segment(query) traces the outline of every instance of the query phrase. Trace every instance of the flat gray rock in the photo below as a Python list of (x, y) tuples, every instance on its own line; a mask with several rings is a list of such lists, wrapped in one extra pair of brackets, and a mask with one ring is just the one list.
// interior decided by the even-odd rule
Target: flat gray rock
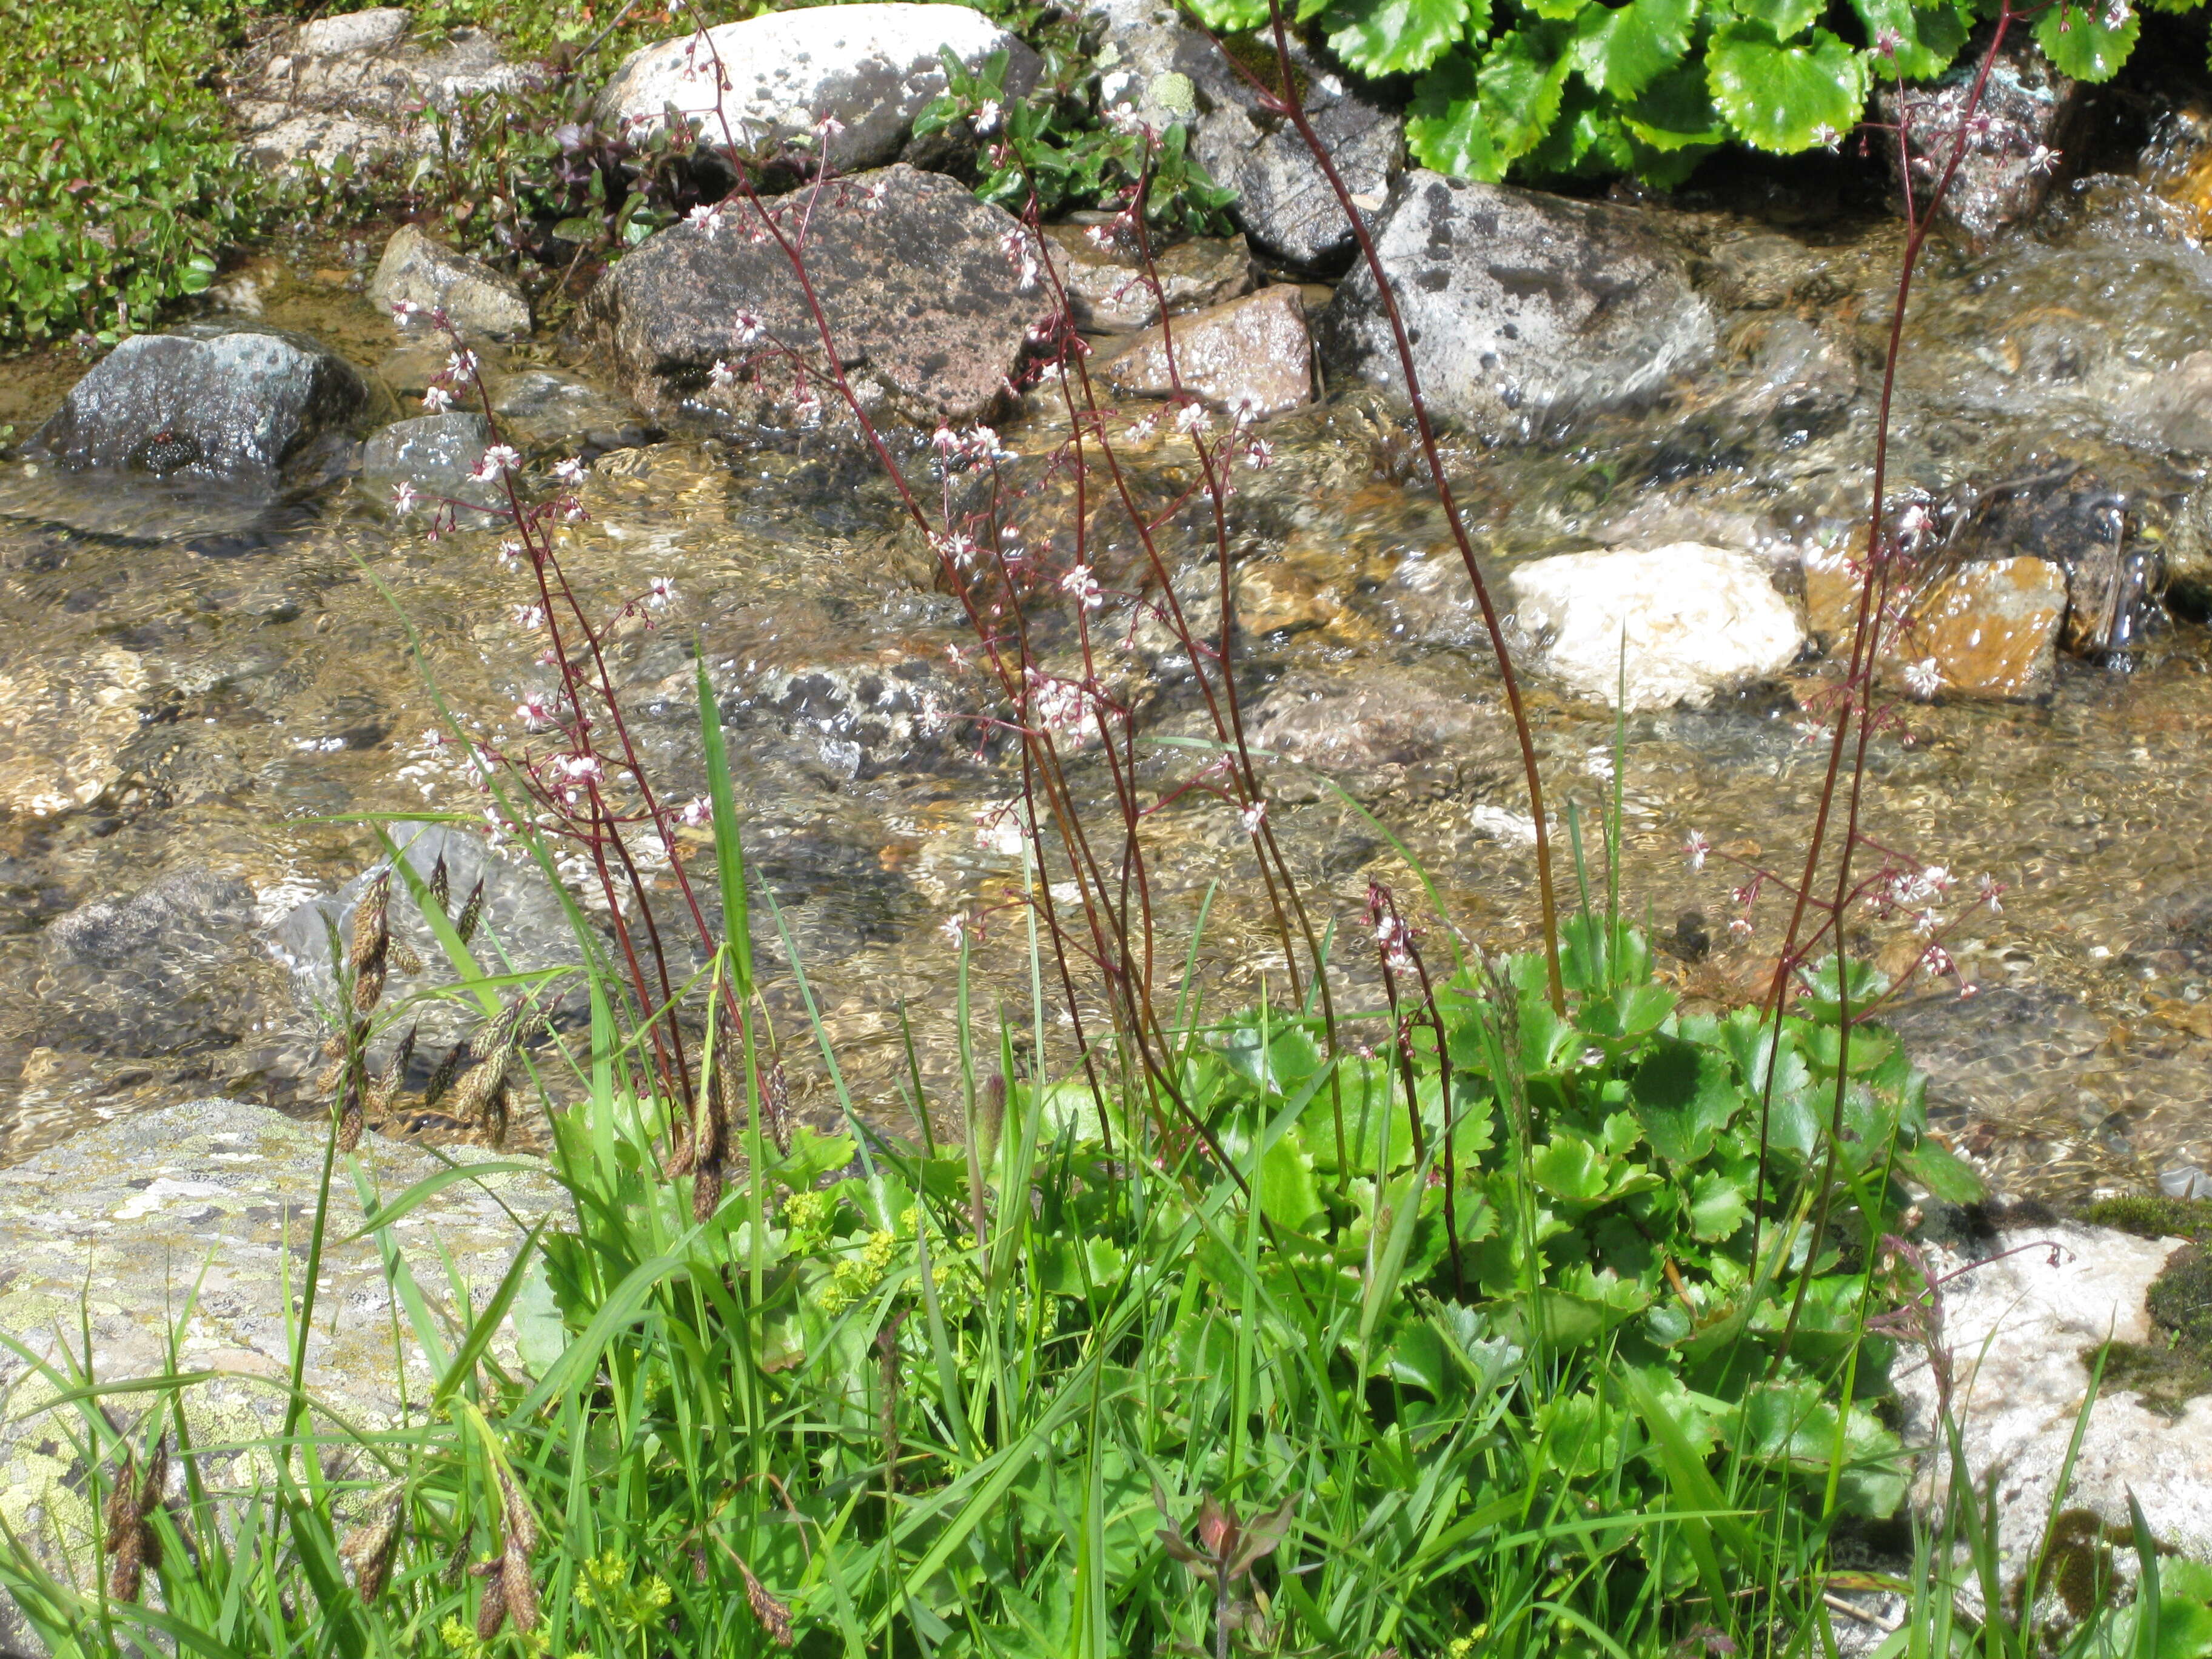
[[(290, 1360), (285, 1286), (299, 1294), (328, 1130), (250, 1105), (214, 1098), (140, 1114), (86, 1132), (0, 1173), (0, 1326), (46, 1365), (82, 1368), (81, 1317), (89, 1323), (93, 1375), (113, 1383), (166, 1372), (171, 1329), (175, 1329), (179, 1370), (215, 1374), (183, 1393), (185, 1421), (202, 1446), (234, 1444), (280, 1429)], [(314, 1430), (331, 1431), (338, 1419), (368, 1432), (399, 1423), (401, 1376), (418, 1411), (437, 1375), (412, 1329), (374, 1237), (346, 1242), (364, 1219), (346, 1159), (337, 1167), (305, 1376)], [(510, 1267), (520, 1235), (501, 1201), (525, 1224), (566, 1211), (566, 1197), (536, 1160), (506, 1158), (532, 1168), (452, 1184), (394, 1225), (395, 1248), (436, 1319), (462, 1319), (438, 1252), (449, 1252), (472, 1304), (482, 1306)], [(12, 1348), (0, 1348), (0, 1518), (56, 1566), (88, 1562), (93, 1525), (70, 1439), (72, 1406), (43, 1413), (57, 1389)], [(367, 1136), (358, 1166), (386, 1200), (445, 1166), (427, 1151)], [(491, 1346), (493, 1358), (513, 1370), (520, 1361), (515, 1329), (550, 1303), (526, 1292)], [(118, 1395), (109, 1407), (126, 1426), (158, 1405), (155, 1395)], [(251, 1462), (213, 1458), (203, 1467), (217, 1485), (249, 1477)], [(458, 1146), (447, 1152), (457, 1163), (485, 1162), (489, 1154)]]
[(26, 453), (76, 467), (129, 468), (156, 476), (240, 477), (270, 480), (314, 439), (353, 420), (369, 401), (368, 385), (347, 361), (309, 337), (241, 321), (186, 325), (170, 333), (137, 335), (120, 343), (72, 387), (60, 410), (32, 438)]
[[(1041, 65), (1034, 50), (970, 7), (948, 4), (860, 3), (773, 12), (709, 29), (704, 41), (691, 33), (641, 48), (622, 62), (594, 103), (599, 121), (641, 135), (659, 128), (668, 106), (702, 120), (702, 138), (720, 146), (726, 135), (742, 147), (769, 146), (813, 133), (825, 115), (842, 124), (816, 152), (840, 173), (878, 166), (897, 156), (917, 115), (947, 88), (940, 52), (948, 50), (971, 72), (1001, 51), (1009, 56), (1005, 87), (1017, 96), (1034, 85)], [(728, 84), (717, 86), (717, 66)]]
[[(1635, 210), (1455, 179), (1421, 170), (1403, 179), (1376, 227), (1379, 256), (1404, 319), (1425, 397), (1431, 410), (1493, 430), (1522, 431), (1588, 411), (1644, 401), (1711, 359), (1717, 333), (1712, 310), (1692, 289), (1682, 259), (1652, 234)], [(1331, 374), (1403, 391), (1403, 376), (1372, 276), (1364, 263), (1353, 270), (1316, 324), (1316, 336)]]

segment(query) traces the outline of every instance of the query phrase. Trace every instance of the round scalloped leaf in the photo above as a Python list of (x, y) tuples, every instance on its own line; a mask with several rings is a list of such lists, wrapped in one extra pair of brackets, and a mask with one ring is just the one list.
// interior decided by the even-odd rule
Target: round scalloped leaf
[(1528, 29), (1518, 29), (1500, 37), (1477, 72), (1480, 106), (1498, 152), (1506, 161), (1516, 159), (1535, 148), (1558, 119), (1564, 88), (1571, 65), (1566, 57), (1546, 58), (1542, 42)]
[(1325, 21), (1331, 28), (1328, 44), (1346, 64), (1365, 75), (1380, 76), (1425, 70), (1462, 38), (1480, 39), (1488, 30), (1489, 0), (1357, 0), (1331, 9)]
[(1568, 88), (1560, 117), (1541, 143), (1524, 158), (1523, 165), (1533, 173), (1602, 176), (1626, 172), (1633, 163), (1633, 151), (1613, 100), (1580, 87)]
[(1860, 118), (1867, 94), (1867, 70), (1860, 55), (1827, 30), (1815, 30), (1808, 41), (1780, 46), (1768, 32), (1754, 25), (1731, 25), (1716, 33), (1706, 53), (1713, 100), (1737, 135), (1753, 147), (1777, 154), (1791, 154), (1831, 142), (1851, 130)]
[(1705, 70), (1702, 64), (1687, 64), (1655, 80), (1626, 110), (1625, 123), (1635, 140), (1654, 150), (1670, 153), (1694, 150), (1703, 152), (1726, 143), (1729, 135), (1725, 121), (1713, 104)]
[(1474, 64), (1462, 53), (1453, 52), (1439, 60), (1419, 82), (1407, 116), (1406, 132), (1409, 149), (1419, 165), (1448, 175), (1492, 183), (1503, 178), (1508, 160), (1498, 151), (1480, 105)]
[[(2140, 21), (2131, 5), (2115, 0), (2104, 10), (2078, 3), (2078, 0), (2057, 0), (2038, 20), (2033, 33), (2049, 60), (2063, 73), (2084, 82), (2099, 82), (2112, 79), (2132, 52), (2140, 31)], [(2118, 27), (2107, 27), (2108, 19), (2117, 12), (2121, 19)]]
[(1826, 0), (1730, 0), (1731, 8), (1739, 17), (1769, 29), (1777, 40), (1788, 40), (1799, 33), (1826, 10)]
[(1624, 100), (1635, 97), (1653, 80), (1679, 63), (1687, 48), (1698, 8), (1698, 0), (1632, 0), (1620, 7), (1595, 6), (1578, 20), (1574, 52), (1576, 67), (1591, 88)]
[(1220, 34), (1240, 33), (1269, 24), (1270, 14), (1266, 0), (1191, 0), (1192, 8), (1206, 27)]
[(1909, 80), (1929, 80), (1942, 73), (1954, 60), (1967, 38), (1967, 21), (1954, 5), (1946, 4), (1927, 9), (1915, 7), (1907, 0), (1851, 0), (1870, 42), (1878, 40), (1884, 30), (1893, 30), (1900, 41), (1892, 58), (1876, 58), (1873, 70), (1883, 80), (1896, 73)]

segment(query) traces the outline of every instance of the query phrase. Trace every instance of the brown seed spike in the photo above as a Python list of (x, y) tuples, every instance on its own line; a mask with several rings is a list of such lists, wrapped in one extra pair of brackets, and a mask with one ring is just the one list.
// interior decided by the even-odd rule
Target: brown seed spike
[(508, 1614), (519, 1632), (528, 1633), (537, 1626), (538, 1616), (538, 1600), (527, 1556), (518, 1547), (517, 1536), (510, 1534), (502, 1559), (502, 1570), (499, 1580)]
[(763, 1630), (778, 1647), (790, 1648), (793, 1640), (789, 1607), (769, 1592), (743, 1560), (738, 1562), (745, 1583), (748, 1603)]
[(112, 1556), (120, 1557), (140, 1520), (137, 1502), (137, 1472), (135, 1454), (125, 1450), (124, 1465), (118, 1473), (103, 1514), (106, 1524), (105, 1550)]
[(404, 943), (395, 940), (391, 945), (389, 957), (392, 967), (401, 975), (410, 976), (420, 975), (423, 969), (423, 963), (419, 955), (410, 946)]
[(441, 851), (436, 859), (428, 884), (428, 892), (441, 913), (449, 910), (450, 874), (445, 857)]
[(434, 1072), (424, 1089), (423, 1105), (426, 1109), (436, 1106), (448, 1091), (470, 1057), (470, 1045), (465, 1041), (456, 1044)]
[(357, 1150), (365, 1127), (365, 1112), (358, 1091), (350, 1089), (339, 1118), (337, 1147), (340, 1152), (350, 1154)]
[(472, 888), (455, 926), (455, 931), (461, 944), (465, 946), (469, 944), (481, 920), (483, 905), (483, 881), (480, 877)]
[(507, 1608), (503, 1571), (496, 1570), (503, 1566), (503, 1562), (492, 1565), (495, 1570), (488, 1576), (483, 1596), (479, 1607), (476, 1630), (478, 1641), (488, 1643), (495, 1637), (506, 1620)]
[(389, 943), (388, 906), (391, 878), (389, 870), (380, 872), (362, 895), (356, 906), (347, 966), (357, 975), (372, 962), (382, 960)]
[(354, 1005), (356, 1012), (363, 1013), (373, 1012), (380, 1000), (386, 977), (386, 960), (381, 955), (362, 967), (356, 976), (354, 993)]
[(767, 1127), (781, 1154), (787, 1157), (791, 1152), (792, 1127), (789, 1086), (779, 1057), (771, 1057), (763, 1079), (762, 1091), (763, 1114)]
[(712, 1165), (700, 1167), (694, 1174), (693, 1211), (695, 1221), (702, 1224), (712, 1218), (720, 1206), (725, 1183), (721, 1168), (719, 1162)]
[(354, 1569), (357, 1593), (364, 1604), (374, 1601), (388, 1581), (400, 1541), (404, 1510), (404, 1490), (394, 1489), (365, 1523), (356, 1528), (341, 1545), (339, 1553)]

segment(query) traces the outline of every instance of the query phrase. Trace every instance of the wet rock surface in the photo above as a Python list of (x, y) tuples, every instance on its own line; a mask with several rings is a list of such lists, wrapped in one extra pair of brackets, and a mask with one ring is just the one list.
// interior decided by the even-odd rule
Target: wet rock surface
[(1104, 363), (1101, 371), (1109, 386), (1124, 394), (1164, 398), (1184, 390), (1224, 410), (1261, 417), (1302, 406), (1313, 399), (1313, 352), (1299, 289), (1279, 284), (1225, 304), (1171, 319), (1163, 328), (1152, 329)]
[[(71, 1348), (69, 1359), (108, 1381), (155, 1375), (167, 1368), (173, 1322), (180, 1370), (216, 1374), (183, 1395), (188, 1429), (203, 1447), (216, 1448), (277, 1432), (283, 1423), (290, 1360), (286, 1286), (298, 1292), (328, 1132), (248, 1104), (205, 1098), (88, 1130), (63, 1146), (0, 1173), (0, 1325), (43, 1360), (62, 1364), (61, 1332), (76, 1344), (82, 1316), (90, 1326), (91, 1354)], [(331, 1185), (330, 1216), (304, 1382), (315, 1404), (366, 1430), (400, 1422), (403, 1386), (419, 1408), (438, 1376), (428, 1350), (396, 1307), (394, 1283), (375, 1238), (348, 1238), (363, 1222), (351, 1179), (343, 1164)], [(528, 1223), (563, 1208), (559, 1189), (534, 1159), (447, 1188), (391, 1231), (392, 1250), (436, 1316), (465, 1322), (443, 1261), (450, 1259), (471, 1303), (480, 1308), (501, 1282)], [(40, 1409), (56, 1390), (10, 1349), (0, 1354), (0, 1511), (18, 1540), (90, 1559), (97, 1526), (63, 1422)], [(369, 1137), (361, 1150), (362, 1170), (386, 1200), (442, 1167), (428, 1152)], [(518, 1336), (535, 1317), (551, 1317), (550, 1294), (526, 1290), (492, 1342), (492, 1352), (511, 1367), (547, 1350)], [(212, 1456), (202, 1467), (219, 1486), (227, 1465), (238, 1486), (255, 1479), (252, 1463)], [(447, 1155), (465, 1164), (482, 1156), (459, 1146)], [(0, 1598), (0, 1638), (9, 1635), (4, 1598)], [(118, 1401), (126, 1423), (140, 1409)]]
[(471, 477), (489, 441), (489, 422), (479, 413), (454, 410), (396, 422), (375, 433), (362, 447), (356, 483), (381, 506), (398, 513), (394, 492), (402, 485), (419, 497), (405, 511), (433, 516), (456, 502), (483, 510), (505, 505), (504, 492), (496, 483), (480, 482)]
[[(1974, 109), (1974, 121), (1938, 210), (1940, 218), (1976, 245), (1987, 246), (2003, 231), (2030, 222), (2069, 166), (2068, 156), (2083, 136), (2089, 88), (2054, 70), (2026, 27), (2011, 27)], [(1927, 87), (1882, 80), (1875, 97), (1893, 163), (1909, 179), (1916, 201), (1925, 201), (1951, 164), (1969, 94), (1988, 52), (1991, 30), (1986, 23), (1971, 37), (1953, 68)]]
[(364, 410), (369, 394), (360, 374), (344, 358), (307, 337), (246, 323), (190, 325), (169, 333), (134, 336), (118, 346), (72, 389), (61, 409), (32, 439), (27, 451), (72, 467), (125, 468), (160, 477), (180, 474), (268, 483), (319, 437), (337, 434)]
[[(780, 142), (811, 134), (825, 116), (836, 116), (843, 129), (823, 136), (820, 153), (830, 166), (842, 173), (880, 166), (896, 159), (918, 113), (946, 88), (940, 51), (948, 51), (972, 73), (998, 52), (1008, 54), (1005, 89), (1018, 97), (1035, 83), (1041, 64), (1032, 48), (971, 8), (949, 4), (863, 3), (775, 12), (710, 29), (642, 47), (621, 63), (593, 104), (599, 122), (642, 133), (658, 127), (668, 106), (703, 119), (705, 137), (719, 144), (724, 122), (739, 147), (771, 149)], [(729, 84), (717, 88), (718, 70)]]
[(393, 233), (368, 285), (370, 301), (387, 307), (402, 305), (416, 308), (419, 315), (407, 319), (403, 325), (430, 329), (433, 312), (442, 312), (449, 325), (466, 338), (510, 339), (528, 335), (532, 325), (531, 310), (517, 283), (475, 259), (459, 253), (410, 224)]
[[(807, 269), (861, 404), (889, 419), (929, 423), (984, 419), (1007, 402), (1006, 386), (1052, 306), (1039, 283), (1022, 283), (1018, 222), (951, 179), (899, 165), (797, 192), (773, 210), (790, 229), (807, 222)], [(588, 307), (634, 402), (652, 418), (669, 422), (686, 415), (719, 423), (806, 427), (842, 421), (819, 360), (818, 333), (787, 257), (773, 240), (754, 243), (737, 221), (718, 232), (684, 223), (658, 233), (614, 269), (592, 292)], [(812, 373), (799, 372), (777, 349), (787, 347)], [(711, 371), (720, 362), (733, 378), (717, 386)], [(742, 320), (757, 319), (758, 338)]]
[(1705, 705), (1724, 687), (1775, 675), (1795, 661), (1805, 641), (1796, 611), (1775, 586), (1769, 567), (1741, 552), (1682, 542), (1658, 549), (1567, 554), (1516, 567), (1510, 579), (1517, 630), (1535, 649), (1538, 669), (1581, 696), (1632, 709)]
[(450, 111), (461, 100), (480, 93), (514, 91), (527, 84), (533, 71), (504, 61), (490, 35), (479, 29), (463, 28), (434, 48), (410, 40), (411, 17), (403, 8), (378, 8), (309, 21), (254, 52), (228, 94), (252, 158), (269, 168), (329, 167), (343, 160), (349, 167), (434, 148), (434, 132), (422, 113), (427, 106)]
[[(1380, 218), (1377, 249), (1407, 329), (1425, 398), (1436, 411), (1494, 428), (1527, 427), (1655, 397), (1669, 381), (1704, 367), (1713, 353), (1717, 327), (1709, 306), (1692, 289), (1685, 265), (1632, 210), (1413, 172), (1401, 183)], [(1316, 325), (1325, 362), (1332, 374), (1401, 390), (1401, 373), (1371, 275), (1363, 264), (1348, 277)]]
[(2045, 560), (2024, 557), (1963, 564), (1918, 596), (1890, 649), (1893, 665), (1886, 671), (1893, 679), (1905, 679), (1914, 664), (1933, 665), (1940, 690), (1966, 695), (2026, 699), (2047, 695), (2056, 681), (2057, 635), (2067, 611), (2067, 586), (2058, 567)]

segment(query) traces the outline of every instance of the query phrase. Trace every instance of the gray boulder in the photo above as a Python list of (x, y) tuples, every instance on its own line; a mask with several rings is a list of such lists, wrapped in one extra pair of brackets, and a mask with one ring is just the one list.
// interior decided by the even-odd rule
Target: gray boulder
[(308, 337), (240, 320), (186, 325), (170, 333), (134, 336), (121, 343), (73, 386), (61, 409), (32, 439), (27, 452), (74, 467), (125, 467), (160, 476), (182, 474), (270, 479), (315, 440), (344, 427), (364, 410), (370, 393), (362, 376), (343, 357)]
[[(1099, 228), (1070, 223), (1045, 228), (1054, 270), (1066, 294), (1072, 319), (1079, 330), (1121, 334), (1145, 328), (1159, 320), (1160, 301), (1144, 270), (1141, 252), (1130, 238), (1101, 243), (1089, 233)], [(1192, 238), (1154, 252), (1152, 275), (1171, 314), (1220, 304), (1251, 291), (1256, 277), (1246, 239), (1240, 234), (1227, 238)]]
[(489, 440), (488, 423), (480, 413), (455, 410), (398, 422), (380, 430), (363, 444), (356, 485), (387, 508), (393, 507), (396, 488), (404, 483), (420, 498), (410, 511), (431, 515), (450, 501), (487, 510), (507, 507), (504, 488), (497, 483), (477, 483), (469, 475), (480, 463)]
[[(603, 125), (645, 134), (659, 127), (668, 106), (702, 120), (702, 137), (719, 145), (726, 135), (743, 148), (766, 147), (813, 133), (824, 115), (842, 123), (817, 152), (840, 173), (882, 165), (896, 158), (917, 115), (947, 88), (940, 52), (947, 49), (972, 72), (998, 52), (1008, 54), (1005, 88), (1017, 96), (1034, 86), (1042, 64), (1034, 50), (973, 9), (952, 4), (861, 3), (773, 12), (707, 30), (704, 46), (694, 33), (640, 48), (623, 62), (594, 102), (594, 114)], [(728, 84), (716, 88), (717, 64)]]
[(442, 309), (450, 325), (465, 337), (512, 339), (528, 336), (532, 325), (531, 309), (518, 284), (476, 259), (464, 256), (426, 234), (418, 226), (405, 225), (392, 235), (366, 291), (372, 302), (387, 307), (404, 301), (421, 309), (402, 326), (429, 327), (431, 312)]
[(1117, 392), (1139, 396), (1166, 397), (1181, 388), (1227, 410), (1260, 418), (1304, 405), (1313, 400), (1312, 350), (1299, 288), (1283, 283), (1217, 307), (1172, 319), (1164, 327), (1149, 330), (1103, 364), (1100, 373)]
[(156, 1055), (230, 1047), (240, 1040), (252, 1013), (240, 981), (261, 966), (252, 944), (255, 896), (242, 880), (200, 868), (173, 872), (135, 895), (91, 901), (53, 921), (43, 935), (39, 982), (48, 1041), (104, 1054)]
[[(1006, 401), (1006, 386), (1055, 303), (1022, 249), (1028, 234), (1012, 216), (950, 179), (899, 165), (807, 188), (780, 200), (772, 210), (791, 231), (805, 223), (805, 267), (856, 396), (872, 417), (928, 423), (987, 419)], [(773, 240), (755, 242), (743, 227), (751, 207), (734, 204), (720, 228), (684, 223), (660, 231), (610, 270), (586, 304), (630, 399), (653, 419), (670, 422), (683, 415), (726, 429), (766, 426), (804, 429), (844, 423), (811, 313), (787, 256)]]
[[(1173, 8), (1157, 0), (1109, 0), (1096, 10), (1104, 21), (1100, 96), (1106, 106), (1127, 106), (1158, 131), (1178, 121), (1190, 130), (1190, 149), (1214, 181), (1237, 192), (1236, 216), (1255, 246), (1297, 267), (1322, 270), (1341, 268), (1357, 251), (1352, 227), (1328, 179), (1293, 125), (1264, 107), (1260, 93), (1210, 38), (1176, 21)], [(1362, 213), (1380, 210), (1404, 157), (1401, 124), (1397, 115), (1300, 42), (1293, 42), (1292, 57), (1307, 115)], [(1275, 78), (1271, 61), (1264, 78)]]
[[(1549, 420), (1649, 399), (1674, 378), (1704, 367), (1714, 352), (1717, 324), (1708, 304), (1692, 290), (1682, 259), (1656, 240), (1634, 210), (1455, 179), (1422, 170), (1405, 177), (1377, 226), (1378, 252), (1407, 330), (1424, 395), (1431, 410), (1491, 428), (1529, 429)], [(1340, 288), (1315, 330), (1327, 365), (1334, 374), (1403, 391), (1402, 373), (1373, 278), (1363, 263)]]

